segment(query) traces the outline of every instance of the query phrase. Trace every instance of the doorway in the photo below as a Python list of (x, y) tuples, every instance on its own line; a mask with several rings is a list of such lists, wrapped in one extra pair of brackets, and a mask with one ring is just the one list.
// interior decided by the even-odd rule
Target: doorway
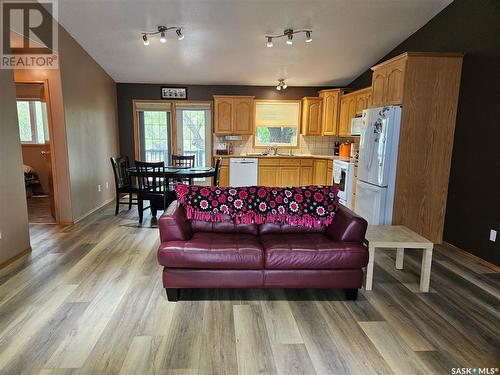
[(48, 91), (44, 82), (16, 82), (16, 100), (20, 138), (23, 161), (23, 171), (28, 211), (28, 219), (30, 223), (56, 224), (56, 219), (54, 189), (54, 179), (52, 165), (52, 152), (50, 124)]

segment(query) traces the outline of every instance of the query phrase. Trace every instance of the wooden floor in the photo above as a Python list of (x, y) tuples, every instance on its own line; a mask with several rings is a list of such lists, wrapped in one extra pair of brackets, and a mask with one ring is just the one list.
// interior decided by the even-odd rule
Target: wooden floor
[(27, 199), (28, 215), (28, 219), (30, 223), (42, 223), (51, 224), (55, 223), (55, 218), (51, 215), (50, 200), (49, 196), (33, 196)]
[(136, 211), (123, 211), (115, 218), (111, 204), (72, 227), (31, 225), (33, 253), (0, 271), (0, 374), (302, 374), (450, 374), (453, 367), (500, 367), (500, 275), (457, 254), (436, 248), (432, 267), (431, 294), (417, 293), (421, 252), (407, 251), (404, 271), (394, 270), (395, 252), (377, 252), (373, 292), (361, 291), (357, 302), (345, 301), (341, 290), (208, 290), (184, 291), (178, 303), (167, 302), (161, 283), (161, 270), (156, 261), (158, 230), (150, 227), (150, 219), (146, 218), (144, 228), (138, 228)]

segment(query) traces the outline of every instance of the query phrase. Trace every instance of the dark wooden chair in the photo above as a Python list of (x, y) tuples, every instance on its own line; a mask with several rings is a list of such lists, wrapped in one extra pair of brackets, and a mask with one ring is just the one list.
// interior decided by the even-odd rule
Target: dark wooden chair
[(214, 168), (215, 170), (213, 180), (213, 186), (219, 186), (220, 175), (220, 171), (222, 163), (222, 157), (221, 159), (220, 157), (216, 159), (215, 167)]
[[(154, 219), (156, 218), (157, 212), (159, 209), (163, 211), (172, 200), (173, 202), (172, 193), (165, 187), (169, 184), (163, 177), (159, 176), (152, 177), (148, 172), (161, 172), (164, 166), (164, 162), (144, 162), (135, 160), (135, 166), (138, 174), (139, 188), (139, 198), (138, 202), (139, 218), (139, 223), (142, 223), (143, 219), (143, 211), (151, 207), (151, 212)], [(150, 202), (150, 206), (144, 207), (144, 201), (147, 200)]]
[[(185, 168), (193, 168), (195, 165), (195, 155), (178, 155), (172, 154), (171, 157), (171, 165), (173, 166)], [(186, 182), (191, 185), (193, 183), (192, 179), (173, 179), (172, 183), (173, 183), (174, 186), (177, 182)]]
[(195, 165), (195, 155), (176, 155), (172, 154), (171, 157), (171, 164), (172, 166), (193, 168)]
[[(129, 207), (129, 211), (132, 207), (132, 205), (138, 205), (139, 188), (132, 183), (131, 177), (128, 172), (129, 164), (129, 160), (127, 156), (122, 157), (111, 157), (110, 159), (113, 170), (115, 183), (116, 195), (116, 200), (115, 215), (117, 215), (119, 211), (119, 204), (127, 204)], [(121, 196), (127, 194), (129, 198), (128, 201), (120, 201)], [(135, 198), (133, 197), (135, 194)]]

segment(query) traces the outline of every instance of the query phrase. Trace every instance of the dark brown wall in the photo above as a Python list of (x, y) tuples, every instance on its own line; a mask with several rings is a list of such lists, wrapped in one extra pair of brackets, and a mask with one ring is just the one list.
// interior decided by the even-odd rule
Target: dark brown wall
[(165, 86), (170, 87), (187, 87), (188, 100), (212, 100), (214, 95), (245, 95), (254, 96), (259, 99), (300, 99), (305, 96), (317, 96), (317, 91), (323, 88), (317, 87), (289, 87), (285, 90), (280, 91), (276, 90), (275, 86), (243, 86), (221, 85), (192, 85), (188, 86), (164, 84), (141, 84), (117, 83), (117, 89), (120, 147), (121, 155), (128, 155), (131, 161), (134, 159), (133, 118), (132, 103), (132, 99), (160, 99), (161, 87)]
[[(495, 243), (488, 240), (490, 228), (500, 231), (500, 123), (497, 111), (500, 104), (500, 0), (456, 0), (428, 23), (384, 57), (382, 61), (407, 51), (464, 52), (465, 56), (463, 66), (450, 178), (444, 237), (446, 241), (500, 266), (500, 233)], [(364, 87), (371, 84), (371, 71), (367, 71), (349, 85), (353, 87)]]

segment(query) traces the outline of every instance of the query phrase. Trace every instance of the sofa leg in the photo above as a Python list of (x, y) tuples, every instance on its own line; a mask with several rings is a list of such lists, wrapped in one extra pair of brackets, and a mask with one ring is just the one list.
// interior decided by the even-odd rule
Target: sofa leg
[(357, 300), (358, 290), (359, 289), (344, 289), (346, 299), (349, 300)]
[(168, 300), (168, 301), (173, 302), (177, 302), (179, 298), (180, 290), (177, 288), (165, 288)]

